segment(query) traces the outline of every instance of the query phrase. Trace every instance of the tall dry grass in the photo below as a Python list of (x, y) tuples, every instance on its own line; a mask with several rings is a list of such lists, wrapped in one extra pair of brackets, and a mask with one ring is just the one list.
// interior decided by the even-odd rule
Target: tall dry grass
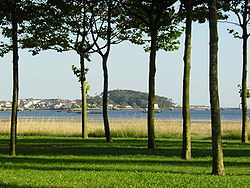
[[(76, 136), (80, 136), (81, 132), (81, 118), (18, 118), (18, 135), (45, 135)], [(146, 119), (110, 119), (110, 123), (111, 131), (113, 137), (147, 137), (147, 126)], [(159, 119), (155, 121), (155, 127), (156, 137), (161, 138), (170, 138), (172, 137), (177, 138), (181, 137), (182, 133), (182, 120), (165, 120)], [(192, 121), (191, 129), (193, 138), (207, 138), (211, 137), (211, 126), (210, 121)], [(222, 121), (222, 134), (224, 138), (233, 139), (239, 139), (241, 130), (241, 121)], [(98, 137), (104, 136), (103, 123), (101, 119), (88, 119), (89, 136)], [(9, 134), (10, 126), (10, 119), (6, 118), (0, 118), (0, 134)]]

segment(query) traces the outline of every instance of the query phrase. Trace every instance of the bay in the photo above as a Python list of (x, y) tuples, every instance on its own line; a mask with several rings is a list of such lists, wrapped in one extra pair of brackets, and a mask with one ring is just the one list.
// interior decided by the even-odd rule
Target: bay
[[(18, 117), (21, 118), (81, 118), (81, 114), (76, 113), (62, 112), (58, 112), (55, 110), (34, 110), (32, 111), (22, 111), (18, 112)], [(147, 114), (140, 110), (111, 110), (109, 111), (108, 112), (109, 118), (119, 118), (124, 119), (122, 118), (135, 119), (143, 119), (147, 118)], [(180, 110), (164, 110), (159, 113), (155, 113), (155, 118), (158, 119), (182, 119), (182, 111)], [(240, 109), (229, 109), (225, 110), (221, 110), (221, 119), (224, 120), (241, 120), (241, 115), (242, 113)], [(191, 119), (194, 120), (210, 120), (210, 110), (191, 110)], [(89, 118), (96, 118), (101, 119), (102, 117), (101, 111), (96, 110), (94, 111), (90, 110), (90, 112), (88, 115)], [(0, 117), (10, 117), (12, 112), (8, 111), (0, 111)]]

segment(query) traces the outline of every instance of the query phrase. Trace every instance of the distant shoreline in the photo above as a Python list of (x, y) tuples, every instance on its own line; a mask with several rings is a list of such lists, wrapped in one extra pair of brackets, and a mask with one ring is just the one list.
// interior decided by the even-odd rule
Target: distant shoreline
[[(26, 109), (20, 108), (19, 111), (33, 111), (37, 110), (38, 112), (38, 110), (45, 111), (64, 111), (68, 112), (73, 111), (71, 112), (76, 111), (82, 110), (80, 109), (82, 108), (70, 109), (32, 109), (34, 108), (30, 109)], [(118, 108), (114, 109), (110, 109), (107, 111), (114, 110), (144, 110), (144, 108)], [(168, 110), (182, 110), (182, 108), (170, 107), (171, 108), (158, 109), (163, 111)], [(242, 110), (239, 108), (220, 108), (220, 110)], [(190, 110), (202, 110), (200, 111), (211, 110), (209, 109), (192, 108), (191, 108)], [(0, 111), (11, 111), (11, 108), (0, 108)], [(102, 108), (89, 108), (86, 110), (95, 110), (102, 111)], [(248, 110), (250, 110), (249, 108)]]
[[(81, 121), (81, 117), (64, 117), (66, 118), (60, 117), (47, 117), (49, 118), (41, 117), (18, 117), (18, 119), (20, 119), (25, 120), (25, 119), (29, 120), (33, 119), (34, 120), (39, 120), (43, 119), (44, 120), (66, 120), (64, 121), (74, 120)], [(145, 120), (147, 119), (137, 118), (108, 118), (111, 120), (116, 120), (114, 121), (120, 120), (124, 121), (128, 120), (132, 120), (137, 121), (135, 120), (142, 121), (140, 120)], [(194, 119), (190, 121), (192, 122), (199, 123), (207, 123), (212, 121), (207, 119), (202, 120), (198, 119)], [(157, 119), (156, 117), (155, 121), (174, 121), (179, 122), (183, 120), (181, 119)], [(221, 122), (241, 122), (241, 120), (221, 120)], [(0, 120), (3, 121), (9, 121), (10, 119), (10, 117), (0, 117)], [(87, 119), (91, 120), (102, 121), (102, 119), (98, 118), (94, 118), (90, 117)]]
[[(24, 110), (18, 112), (18, 118), (73, 118), (81, 118), (81, 109), (73, 109), (75, 110), (69, 109), (71, 110)], [(109, 110), (108, 115), (109, 119), (147, 119), (147, 113), (145, 113), (144, 109), (133, 110), (121, 109), (119, 110)], [(182, 120), (182, 111), (179, 109), (169, 110), (162, 110), (155, 112), (155, 119), (173, 119)], [(229, 109), (227, 110), (221, 110), (221, 120), (241, 120), (242, 116), (242, 111), (239, 109), (235, 109), (231, 110)], [(211, 120), (211, 110), (191, 110), (191, 120)], [(102, 111), (99, 109), (88, 109), (88, 118), (102, 119)], [(0, 111), (0, 117), (5, 117), (9, 118), (11, 115), (11, 111)]]

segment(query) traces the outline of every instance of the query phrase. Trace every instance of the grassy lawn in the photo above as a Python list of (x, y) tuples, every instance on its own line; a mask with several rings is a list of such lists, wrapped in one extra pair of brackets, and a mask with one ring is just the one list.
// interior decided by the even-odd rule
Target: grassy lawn
[(2, 135), (0, 146), (0, 187), (96, 187), (199, 187), (250, 187), (250, 144), (240, 144), (240, 141), (224, 141), (224, 146), (225, 164), (227, 176), (221, 177), (210, 175), (211, 169), (211, 142), (208, 140), (197, 140), (193, 141), (193, 159), (187, 161), (180, 159), (181, 151), (181, 139), (157, 139), (157, 150), (147, 150), (147, 140), (140, 138), (134, 139), (130, 138), (114, 139), (114, 143), (105, 143), (104, 138), (91, 138), (84, 140), (78, 137), (28, 136), (22, 136), (18, 138), (17, 158), (8, 156), (8, 137)]

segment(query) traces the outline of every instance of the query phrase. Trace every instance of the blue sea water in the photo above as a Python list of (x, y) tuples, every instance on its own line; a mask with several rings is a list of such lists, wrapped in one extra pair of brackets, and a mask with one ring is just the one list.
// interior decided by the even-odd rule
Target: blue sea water
[[(34, 110), (32, 111), (24, 111), (18, 112), (18, 117), (29, 118), (81, 118), (81, 114), (75, 113), (62, 112), (58, 112), (54, 110)], [(109, 118), (131, 118), (135, 119), (137, 118), (144, 119), (147, 117), (147, 113), (144, 113), (140, 110), (111, 110), (108, 112)], [(155, 113), (155, 118), (158, 119), (182, 119), (182, 111), (180, 110), (165, 110), (159, 113)], [(224, 120), (239, 120), (241, 119), (241, 115), (242, 113), (240, 109), (231, 109), (229, 110), (221, 110), (221, 119)], [(192, 110), (191, 113), (191, 119), (194, 120), (210, 120), (210, 113), (212, 113), (208, 110)], [(11, 112), (9, 111), (0, 111), (0, 118), (3, 117), (9, 117), (11, 116)], [(90, 118), (102, 118), (102, 114), (93, 114), (91, 113), (87, 115)], [(101, 112), (99, 111), (94, 111), (97, 112)]]

